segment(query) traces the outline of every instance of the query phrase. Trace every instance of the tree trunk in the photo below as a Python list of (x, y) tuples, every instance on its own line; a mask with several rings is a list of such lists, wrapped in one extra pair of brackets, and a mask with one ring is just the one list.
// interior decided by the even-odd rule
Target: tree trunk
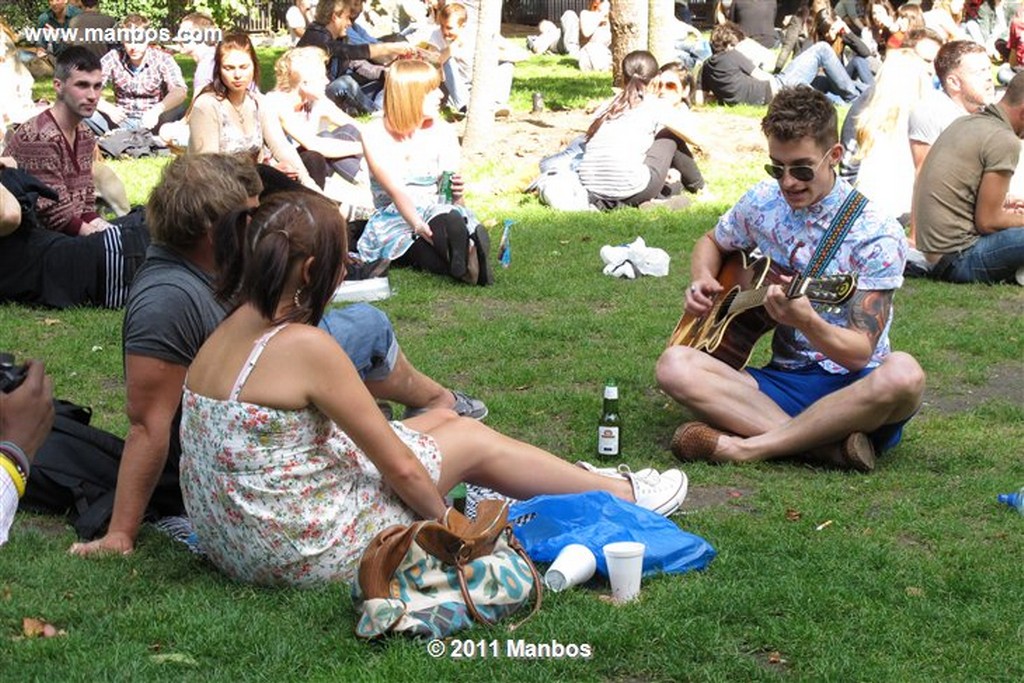
[(677, 60), (673, 44), (674, 4), (674, 0), (649, 0), (648, 42), (646, 47), (656, 58), (660, 65)]
[(611, 0), (610, 19), (612, 38), (613, 81), (617, 86), (622, 84), (621, 66), (624, 57), (632, 51), (647, 49), (648, 4), (649, 0)]
[(480, 3), (477, 19), (477, 27), (470, 98), (467, 108), (466, 126), (463, 139), (463, 148), (469, 153), (485, 149), (491, 142), (493, 127), (496, 95), (494, 91), (494, 79), (489, 77), (497, 68), (498, 42), (500, 35), (500, 28), (502, 3), (498, 0), (491, 0)]

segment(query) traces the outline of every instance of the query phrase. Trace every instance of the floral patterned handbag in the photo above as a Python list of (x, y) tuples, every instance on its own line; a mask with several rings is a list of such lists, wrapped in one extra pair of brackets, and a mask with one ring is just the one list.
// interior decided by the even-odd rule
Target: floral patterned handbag
[(382, 531), (370, 542), (359, 564), (358, 581), (353, 584), (353, 600), (361, 615), (355, 629), (357, 636), (370, 639), (392, 633), (440, 639), (476, 623), (491, 625), (517, 611), (533, 598), (534, 606), (528, 618), (539, 609), (541, 602), (541, 581), (534, 565), (513, 535), (508, 523), (508, 501), (487, 500), (480, 503), (475, 520), (471, 521), (454, 509), (449, 509), (441, 521), (422, 521), (407, 525), (396, 525)]

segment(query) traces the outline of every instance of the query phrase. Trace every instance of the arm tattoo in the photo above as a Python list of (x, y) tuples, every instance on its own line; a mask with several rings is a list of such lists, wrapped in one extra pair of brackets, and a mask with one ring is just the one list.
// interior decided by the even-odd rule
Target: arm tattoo
[(892, 290), (882, 291), (866, 290), (868, 291), (857, 291), (852, 298), (849, 307), (848, 321), (851, 329), (862, 331), (867, 334), (872, 344), (872, 349), (876, 346), (888, 320), (891, 309), (893, 294)]

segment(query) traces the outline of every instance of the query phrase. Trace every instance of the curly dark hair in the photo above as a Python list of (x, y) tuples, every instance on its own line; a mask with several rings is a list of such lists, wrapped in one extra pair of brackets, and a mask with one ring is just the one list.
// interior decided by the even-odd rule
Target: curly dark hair
[(727, 21), (713, 28), (710, 38), (710, 44), (713, 54), (718, 54), (734, 47), (746, 37), (739, 25), (731, 21)]
[(836, 109), (823, 93), (807, 85), (801, 85), (794, 87), (782, 88), (770, 102), (766, 116), (762, 119), (761, 128), (766, 137), (782, 141), (791, 141), (806, 137), (812, 137), (821, 149), (828, 149), (838, 143), (838, 126)]

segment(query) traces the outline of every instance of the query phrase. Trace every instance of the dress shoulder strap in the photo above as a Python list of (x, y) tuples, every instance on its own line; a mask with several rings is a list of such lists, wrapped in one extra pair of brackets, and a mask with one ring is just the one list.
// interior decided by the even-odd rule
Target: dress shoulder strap
[(263, 334), (258, 339), (254, 341), (252, 350), (235, 381), (229, 397), (230, 401), (237, 401), (240, 393), (252, 370), (256, 364), (270, 340), (279, 332), (286, 327), (289, 323), (282, 323)]

